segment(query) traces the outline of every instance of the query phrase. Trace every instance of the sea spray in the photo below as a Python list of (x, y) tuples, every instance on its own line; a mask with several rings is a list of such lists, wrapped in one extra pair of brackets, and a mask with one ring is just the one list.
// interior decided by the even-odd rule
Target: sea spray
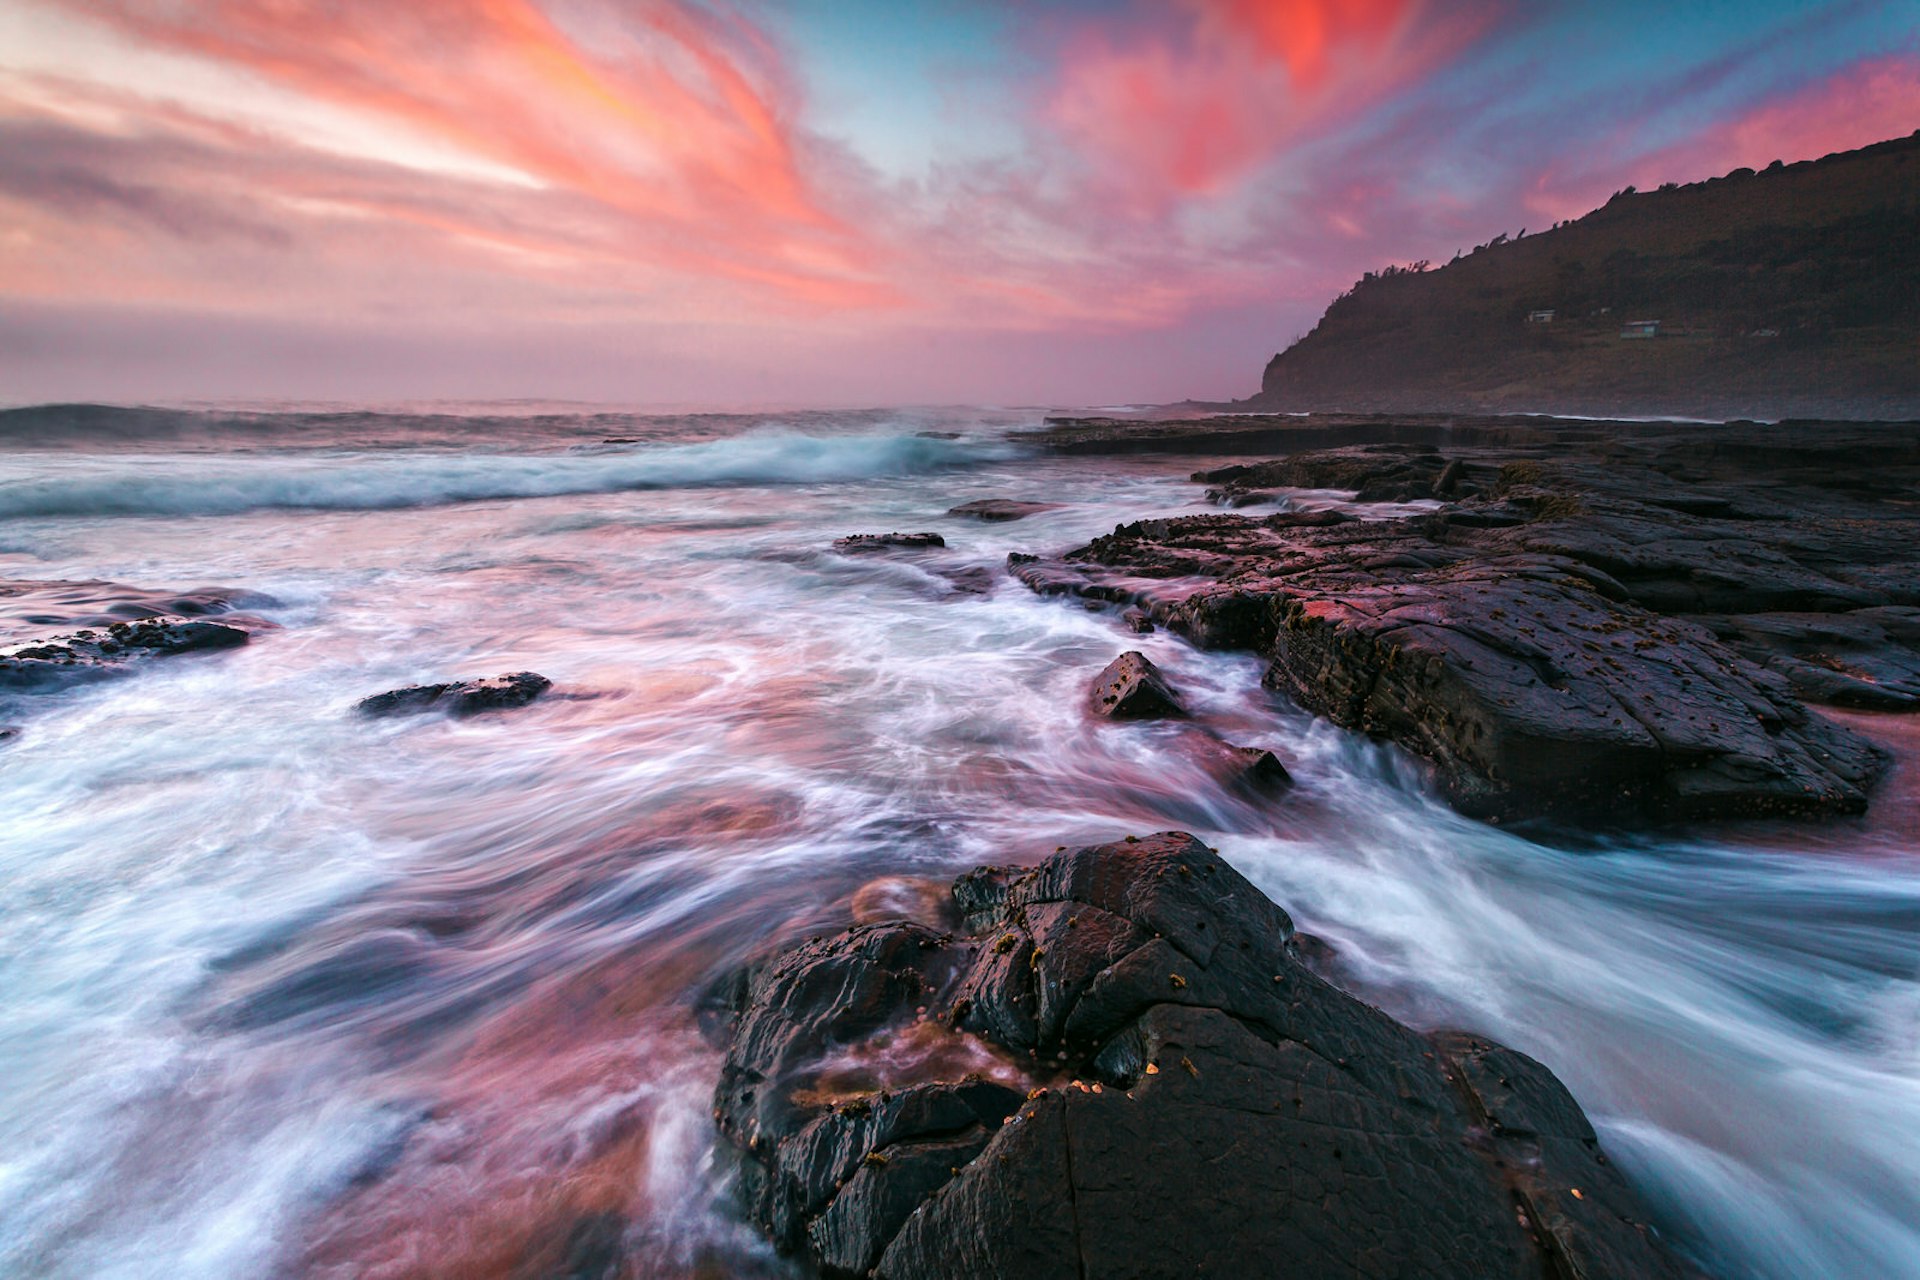
[[(1260, 687), (1261, 660), (1122, 629), (1117, 613), (1035, 596), (1000, 573), (1008, 552), (1070, 548), (1126, 520), (1205, 509), (1191, 461), (1014, 459), (980, 420), (958, 415), (876, 433), (873, 425), (568, 451), (550, 435), (393, 449), (73, 450), (9, 456), (0, 493), (43, 500), (4, 572), (41, 579), (113, 578), (160, 592), (220, 583), (261, 593), (275, 630), (230, 653), (189, 656), (36, 706), (0, 766), (0, 1273), (55, 1276), (405, 1275), (422, 1260), (473, 1276), (583, 1240), (726, 1274), (769, 1275), (766, 1254), (725, 1211), (700, 1107), (715, 1065), (692, 1011), (717, 975), (774, 941), (847, 924), (853, 893), (877, 877), (924, 879), (1176, 825), (1195, 830), (1323, 940), (1329, 973), (1406, 1020), (1482, 1030), (1541, 1058), (1576, 1092), (1671, 1234), (1727, 1275), (1876, 1275), (1920, 1271), (1915, 1034), (1920, 1012), (1920, 893), (1909, 832), (1842, 824), (1795, 846), (1762, 832), (1542, 843), (1459, 817), (1430, 797), (1419, 764), (1303, 715)], [(1222, 789), (1182, 725), (1092, 725), (1080, 711), (1091, 675), (1128, 647), (1166, 669), (1204, 725), (1234, 743), (1278, 750), (1298, 784), (1278, 803)], [(350, 714), (357, 699), (400, 685), (525, 669), (554, 679), (550, 695), (505, 717), (367, 722)], [(895, 529), (941, 531), (947, 548), (867, 559), (833, 554), (835, 536)], [(951, 505), (994, 496), (1065, 504), (1002, 526), (945, 517)], [(123, 515), (92, 507), (76, 482), (122, 497)]]

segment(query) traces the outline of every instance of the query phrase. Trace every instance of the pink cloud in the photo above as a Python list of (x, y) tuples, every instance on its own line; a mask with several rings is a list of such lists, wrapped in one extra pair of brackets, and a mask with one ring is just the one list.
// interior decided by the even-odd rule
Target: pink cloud
[[(1775, 160), (1799, 161), (1906, 135), (1920, 125), (1920, 56), (1890, 55), (1861, 60), (1823, 80), (1754, 107), (1735, 117), (1712, 125), (1680, 143), (1640, 156), (1602, 156), (1573, 173), (1551, 168), (1536, 178), (1525, 198), (1526, 208), (1546, 219), (1576, 218), (1607, 199), (1611, 192), (1629, 184), (1646, 190), (1668, 181), (1692, 182), (1743, 167), (1760, 169)], [(1635, 131), (1628, 125), (1619, 136), (1629, 140)]]
[(1474, 40), (1488, 28), (1487, 6), (1456, 6), (1450, 17), (1436, 18), (1420, 0), (1186, 0), (1171, 14), (1144, 18), (1118, 30), (1090, 26), (1070, 41), (1047, 116), (1091, 166), (1156, 209), (1181, 196), (1218, 194), (1252, 173), (1312, 130), (1354, 116)]
[(891, 293), (870, 269), (875, 246), (827, 207), (803, 166), (791, 79), (762, 35), (743, 21), (674, 1), (637, 7), (587, 6), (568, 11), (581, 30), (569, 30), (531, 0), (416, 0), (403, 5), (307, 0), (205, 0), (159, 7), (136, 0), (73, 3), (75, 13), (109, 23), (140, 42), (243, 69), (290, 91), (394, 122), (524, 175), (542, 188), (592, 202), (627, 224), (602, 248), (613, 254), (772, 290), (813, 305), (878, 305)]

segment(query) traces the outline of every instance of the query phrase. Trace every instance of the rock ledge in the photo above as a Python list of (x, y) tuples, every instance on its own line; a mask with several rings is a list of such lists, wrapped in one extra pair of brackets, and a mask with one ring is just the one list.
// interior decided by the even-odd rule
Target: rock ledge
[(1317, 978), (1300, 962), (1287, 915), (1193, 836), (1171, 833), (1061, 852), (1033, 870), (980, 867), (952, 886), (957, 934), (910, 922), (870, 924), (805, 943), (734, 979), (726, 1000), (728, 1051), (714, 1101), (718, 1129), (739, 1155), (744, 1208), (777, 1244), (829, 1276), (1077, 1280), (1089, 1276), (1421, 1277), (1675, 1277), (1689, 1274), (1662, 1249), (1573, 1099), (1540, 1063), (1473, 1035), (1421, 1035)]

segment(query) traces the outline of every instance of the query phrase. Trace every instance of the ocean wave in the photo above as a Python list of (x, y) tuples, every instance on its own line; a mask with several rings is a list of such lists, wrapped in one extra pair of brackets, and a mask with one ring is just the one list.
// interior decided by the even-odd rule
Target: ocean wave
[(220, 515), (274, 508), (391, 509), (478, 501), (668, 488), (849, 482), (959, 468), (1007, 456), (1010, 448), (999, 441), (891, 434), (812, 436), (788, 432), (763, 432), (692, 444), (542, 453), (459, 452), (346, 453), (197, 456), (126, 454), (37, 458), (29, 475), (0, 479), (0, 519), (100, 516)]

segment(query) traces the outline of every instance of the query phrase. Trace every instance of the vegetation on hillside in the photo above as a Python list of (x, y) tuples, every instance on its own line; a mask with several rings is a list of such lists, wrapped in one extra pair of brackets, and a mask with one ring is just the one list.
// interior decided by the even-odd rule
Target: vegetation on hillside
[[(1920, 132), (1910, 137), (1814, 161), (1641, 193), (1628, 188), (1592, 214), (1535, 234), (1501, 235), (1435, 270), (1426, 261), (1369, 273), (1333, 302), (1315, 329), (1270, 363), (1256, 405), (1272, 409), (1485, 410), (1752, 415), (1839, 413), (1861, 416), (1920, 416)], [(1651, 342), (1623, 336), (1634, 321), (1660, 322)]]

